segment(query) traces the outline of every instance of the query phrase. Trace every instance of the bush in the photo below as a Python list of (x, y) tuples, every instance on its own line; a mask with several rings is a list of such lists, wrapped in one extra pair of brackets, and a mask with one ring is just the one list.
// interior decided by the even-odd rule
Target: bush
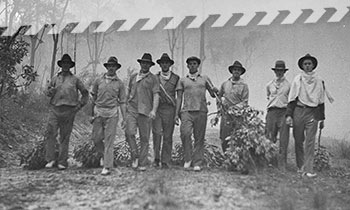
[[(95, 147), (93, 142), (91, 141), (84, 141), (83, 143), (78, 145), (74, 147), (73, 154), (73, 158), (77, 161), (81, 163), (83, 167), (90, 168), (95, 168), (100, 166), (100, 159), (102, 158), (102, 154), (98, 154)], [(122, 141), (117, 143), (114, 145), (114, 166), (124, 166), (128, 164), (131, 160), (131, 156), (128, 143), (126, 141)], [(140, 146), (139, 141), (136, 141), (138, 145), (139, 148)]]
[(327, 151), (326, 147), (322, 146), (319, 146), (319, 148), (316, 148), (315, 151), (314, 165), (314, 169), (318, 171), (321, 171), (325, 169), (330, 169), (330, 158), (331, 154)]
[(341, 159), (345, 159), (350, 160), (350, 142), (344, 139), (340, 141), (338, 141), (333, 145), (334, 153), (335, 155), (336, 153), (338, 158), (339, 157)]
[(21, 160), (20, 161), (20, 165), (23, 165), (24, 170), (25, 169), (32, 170), (36, 170), (44, 168), (46, 163), (47, 163), (45, 159), (45, 151), (46, 153), (45, 147), (45, 143), (44, 139), (42, 139), (37, 143), (36, 143), (33, 149), (27, 154), (25, 154), (25, 151), (19, 154)]
[(228, 168), (235, 168), (244, 171), (250, 168), (262, 167), (274, 157), (277, 155), (278, 147), (273, 142), (266, 138), (265, 133), (265, 125), (262, 119), (260, 118), (263, 112), (254, 109), (248, 106), (241, 109), (230, 108), (227, 112), (231, 116), (232, 121), (236, 121), (237, 127), (233, 133), (225, 139), (229, 141), (229, 147), (225, 153), (226, 158), (225, 163)]
[[(205, 144), (204, 149), (204, 164), (208, 167), (219, 167), (223, 165), (224, 161), (224, 157), (221, 152), (221, 149), (215, 145), (207, 144)], [(171, 160), (174, 165), (183, 165), (184, 161), (183, 148), (181, 143), (176, 143), (172, 151), (172, 160)]]

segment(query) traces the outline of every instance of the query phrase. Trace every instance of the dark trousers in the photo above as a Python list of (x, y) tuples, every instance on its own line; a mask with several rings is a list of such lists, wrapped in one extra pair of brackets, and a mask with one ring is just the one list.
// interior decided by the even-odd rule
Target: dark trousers
[(226, 140), (227, 137), (231, 135), (233, 131), (237, 128), (237, 123), (234, 118), (234, 117), (224, 113), (222, 113), (220, 125), (220, 138), (221, 140), (223, 153), (225, 153), (227, 149), (229, 146), (229, 141)]
[[(306, 172), (313, 172), (314, 152), (318, 121), (314, 118), (315, 114), (316, 108), (302, 108), (297, 106), (294, 111), (293, 116), (293, 133), (295, 141), (295, 148), (297, 167), (304, 170)], [(305, 141), (305, 146), (304, 144)], [(304, 153), (305, 150), (305, 155)]]
[[(205, 135), (207, 120), (207, 113), (199, 111), (189, 111), (181, 113), (181, 119), (180, 134), (184, 151), (184, 159), (186, 163), (192, 160), (193, 166), (201, 166), (204, 156), (204, 144), (205, 138), (204, 140)], [(192, 132), (194, 137), (194, 152), (192, 146)]]
[[(132, 112), (127, 112), (126, 117), (126, 129), (125, 131), (126, 139), (129, 145), (132, 159), (139, 158), (139, 165), (144, 167), (147, 163), (147, 159), (149, 148), (149, 142), (151, 126), (151, 120), (148, 116)], [(141, 146), (140, 151), (139, 153), (135, 137), (137, 133), (137, 129), (138, 129), (140, 138), (140, 142)]]
[[(46, 145), (46, 159), (48, 162), (56, 160), (56, 146), (58, 145), (58, 149), (59, 153), (57, 159), (58, 163), (67, 167), (68, 165), (67, 159), (68, 159), (69, 140), (73, 128), (73, 124), (76, 112), (75, 107), (70, 106), (66, 106), (62, 105), (64, 106), (51, 107), (49, 114), (49, 118), (45, 137)], [(57, 139), (58, 131), (59, 129), (60, 139), (57, 145)]]
[(285, 113), (286, 115), (286, 108), (270, 108), (267, 113), (266, 118), (266, 134), (267, 138), (271, 140), (272, 142), (276, 143), (278, 140), (277, 136), (279, 135), (279, 146), (278, 165), (283, 168), (286, 166), (287, 160), (287, 152), (289, 141), (290, 130), (289, 125), (286, 124)]
[(161, 157), (161, 162), (164, 163), (169, 164), (171, 160), (171, 156), (173, 139), (173, 135), (175, 123), (174, 121), (175, 111), (175, 107), (171, 106), (160, 106), (158, 109), (156, 117), (153, 121), (153, 127), (152, 131), (153, 135), (153, 142), (155, 157), (156, 160), (160, 160)]

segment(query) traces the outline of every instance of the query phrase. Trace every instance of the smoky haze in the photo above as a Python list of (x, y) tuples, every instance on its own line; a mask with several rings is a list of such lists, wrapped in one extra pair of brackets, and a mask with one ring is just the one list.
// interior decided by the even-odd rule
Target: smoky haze
[[(87, 29), (82, 26), (80, 33), (66, 33), (60, 36), (58, 42), (57, 61), (64, 52), (73, 55), (75, 50), (76, 71), (78, 75), (94, 71), (100, 73), (104, 72), (103, 63), (112, 55), (118, 57), (119, 61), (123, 66), (119, 72), (120, 78), (126, 78), (128, 69), (138, 70), (139, 66), (136, 60), (141, 57), (144, 52), (150, 52), (156, 61), (164, 51), (172, 55), (175, 62), (173, 71), (180, 75), (185, 75), (187, 71), (184, 61), (187, 57), (194, 55), (200, 56), (200, 48), (201, 32), (199, 28), (185, 28), (198, 18), (204, 22), (204, 29), (202, 35), (204, 42), (202, 73), (208, 75), (217, 87), (230, 77), (227, 67), (237, 60), (245, 66), (247, 71), (243, 78), (248, 84), (250, 92), (249, 101), (250, 105), (260, 110), (266, 110), (266, 84), (275, 76), (271, 70), (276, 60), (284, 60), (289, 70), (285, 76), (290, 82), (300, 71), (297, 65), (298, 59), (308, 53), (316, 57), (319, 63), (316, 71), (325, 81), (327, 87), (335, 99), (333, 105), (326, 101), (326, 125), (323, 135), (338, 138), (350, 139), (350, 112), (347, 107), (350, 102), (350, 16), (346, 6), (350, 6), (348, 1), (280, 1), (270, 1), (262, 6), (258, 0), (240, 1), (212, 1), (162, 1), (158, 0), (130, 1), (97, 1), (75, 0), (69, 2), (63, 22), (75, 21), (85, 23), (88, 27), (91, 21), (108, 21), (108, 24), (98, 22)], [(41, 78), (35, 85), (44, 86), (50, 75), (49, 71), (51, 63), (53, 46), (52, 35), (44, 33), (41, 44), (36, 54), (35, 65)], [(326, 22), (336, 13), (330, 8), (320, 15), (317, 20), (306, 23), (309, 18), (314, 18), (311, 8), (315, 10), (329, 7), (342, 7), (347, 9), (346, 15), (336, 22)], [(267, 25), (257, 25), (265, 16), (264, 10), (267, 14), (282, 10)], [(295, 10), (299, 10), (298, 16), (292, 24), (282, 24), (286, 17)], [(225, 23), (220, 27), (210, 27), (219, 20), (222, 16), (207, 14), (231, 14)], [(159, 20), (151, 30), (139, 30), (148, 24), (146, 19), (139, 18), (149, 18)], [(243, 16), (250, 13), (254, 14), (244, 26), (236, 26)], [(91, 33), (101, 24), (109, 30), (105, 33)], [(210, 112), (216, 111), (215, 102), (211, 98)], [(157, 65), (150, 70), (155, 73), (160, 70)], [(6, 25), (4, 14), (1, 14), (2, 25)], [(125, 31), (118, 31), (121, 27), (125, 27)], [(174, 29), (164, 30), (166, 26)], [(30, 56), (25, 62), (29, 62)]]

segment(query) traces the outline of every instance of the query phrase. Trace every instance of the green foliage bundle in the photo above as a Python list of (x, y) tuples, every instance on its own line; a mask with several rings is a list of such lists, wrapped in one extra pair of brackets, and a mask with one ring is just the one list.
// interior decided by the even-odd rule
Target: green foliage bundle
[[(30, 45), (21, 38), (21, 34), (25, 29), (25, 27), (21, 27), (14, 35), (9, 37), (1, 36), (0, 37), (0, 78), (2, 78), (0, 81), (0, 98), (5, 95), (14, 95), (17, 91), (17, 87), (27, 86), (31, 84), (35, 79), (38, 75), (36, 71), (34, 71), (33, 67), (28, 65), (24, 65), (21, 70), (18, 70), (16, 66), (20, 64), (28, 52), (28, 46)], [(22, 84), (19, 84), (20, 77), (23, 81)]]
[(0, 168), (5, 167), (6, 163), (5, 158), (3, 154), (4, 153), (0, 153)]
[(25, 152), (19, 154), (20, 158), (20, 164), (21, 166), (22, 164), (24, 169), (32, 170), (36, 170), (44, 168), (46, 163), (47, 163), (45, 159), (45, 143), (44, 139), (42, 139), (38, 141), (33, 148), (28, 154), (25, 154)]
[[(204, 149), (204, 164), (209, 167), (219, 167), (223, 165), (225, 159), (221, 152), (221, 150), (218, 146), (210, 144), (205, 144)], [(172, 160), (171, 160), (174, 165), (181, 165), (184, 163), (184, 159), (183, 148), (181, 143), (176, 143), (175, 145), (174, 143), (174, 148), (172, 151)]]
[(99, 167), (100, 165), (100, 160), (102, 156), (102, 155), (97, 153), (96, 149), (93, 142), (91, 141), (84, 141), (83, 143), (75, 146), (73, 150), (73, 157), (76, 161), (81, 162), (83, 167), (92, 168)]
[[(125, 141), (121, 141), (116, 144), (115, 143), (114, 150), (114, 165), (119, 166), (126, 166), (131, 160), (131, 154), (129, 150), (129, 146), (127, 142)], [(139, 141), (136, 141), (137, 143), (138, 148), (140, 149), (140, 145)]]
[(229, 119), (231, 119), (237, 126), (230, 136), (225, 140), (229, 141), (229, 147), (225, 153), (226, 158), (225, 165), (229, 168), (235, 168), (243, 171), (250, 168), (262, 167), (276, 155), (277, 155), (278, 147), (273, 142), (266, 138), (265, 133), (265, 124), (261, 118), (262, 112), (254, 109), (251, 107), (247, 106), (240, 109), (231, 108), (227, 110), (227, 114), (229, 114)]
[[(89, 168), (93, 168), (101, 166), (100, 165), (100, 159), (102, 158), (102, 154), (98, 154), (95, 147), (93, 142), (91, 141), (84, 141), (83, 143), (78, 145), (74, 147), (73, 154), (73, 158), (77, 161), (81, 163), (83, 167)], [(124, 166), (128, 164), (131, 160), (131, 156), (128, 143), (125, 141), (120, 141), (114, 145), (114, 165), (117, 166)], [(140, 146), (139, 141), (136, 141), (139, 148), (140, 148)]]
[(314, 169), (318, 171), (321, 171), (326, 169), (330, 169), (330, 160), (331, 154), (327, 151), (326, 147), (320, 145), (319, 148), (315, 149), (314, 165)]

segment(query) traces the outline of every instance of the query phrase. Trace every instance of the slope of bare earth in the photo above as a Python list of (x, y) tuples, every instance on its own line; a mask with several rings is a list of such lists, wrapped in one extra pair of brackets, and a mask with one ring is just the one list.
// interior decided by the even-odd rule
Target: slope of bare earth
[(99, 174), (102, 169), (85, 169), (77, 167), (72, 167), (64, 171), (59, 171), (55, 169), (34, 171), (27, 171), (20, 168), (6, 168), (0, 169), (0, 209), (124, 209), (243, 209), (257, 209), (261, 210), (274, 209), (297, 209), (301, 210), (318, 209), (346, 210), (350, 209), (350, 172), (343, 169), (332, 169), (321, 174), (315, 179), (300, 178), (295, 172), (282, 173), (275, 169), (268, 169), (260, 171), (253, 175), (243, 175), (233, 172), (228, 172), (223, 169), (206, 169), (201, 172), (186, 171), (178, 167), (174, 167), (169, 170), (150, 168), (145, 172), (134, 171), (130, 168), (118, 168), (109, 176), (103, 176)]

